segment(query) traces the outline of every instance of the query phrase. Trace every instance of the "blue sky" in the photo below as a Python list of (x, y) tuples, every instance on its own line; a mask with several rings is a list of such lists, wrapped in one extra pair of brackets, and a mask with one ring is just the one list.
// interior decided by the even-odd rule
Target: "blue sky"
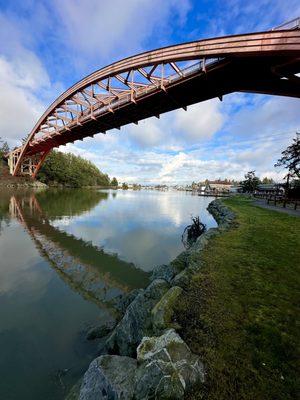
[[(26, 136), (40, 115), (59, 94), (87, 74), (112, 62), (139, 52), (181, 42), (222, 35), (267, 30), (288, 20), (300, 15), (300, 0), (290, 0), (288, 7), (282, 0), (259, 0), (255, 1), (240, 0), (218, 1), (198, 0), (40, 0), (0, 1), (0, 137), (8, 139), (11, 145), (16, 145), (21, 138)], [(223, 103), (216, 99), (189, 107), (188, 111), (179, 110), (163, 115), (160, 120), (148, 119), (137, 125), (123, 127), (120, 131), (113, 131), (62, 147), (61, 151), (69, 151), (83, 156), (96, 163), (99, 168), (122, 181), (150, 183), (183, 183), (198, 180), (230, 177), (240, 179), (249, 169), (255, 169), (259, 175), (272, 177), (279, 181), (285, 172), (273, 168), (274, 163), (300, 126), (300, 100), (287, 98), (242, 94), (232, 94), (224, 97)]]

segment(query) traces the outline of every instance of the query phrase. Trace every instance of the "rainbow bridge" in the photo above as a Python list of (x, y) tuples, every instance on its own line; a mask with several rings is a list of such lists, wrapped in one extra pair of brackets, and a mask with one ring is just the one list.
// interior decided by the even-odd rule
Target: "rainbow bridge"
[(300, 98), (300, 18), (271, 31), (221, 37), (190, 42), (162, 48), (129, 57), (98, 70), (87, 76), (64, 92), (53, 102), (36, 123), (24, 144), (7, 155), (11, 174), (15, 176), (26, 174), (34, 178), (49, 152), (53, 148), (100, 133), (104, 134), (108, 131), (132, 123), (138, 124), (140, 120), (154, 116), (159, 118), (160, 114), (180, 108), (186, 109), (190, 105), (217, 97), (221, 100), (224, 95), (234, 92), (244, 92), (286, 96)]

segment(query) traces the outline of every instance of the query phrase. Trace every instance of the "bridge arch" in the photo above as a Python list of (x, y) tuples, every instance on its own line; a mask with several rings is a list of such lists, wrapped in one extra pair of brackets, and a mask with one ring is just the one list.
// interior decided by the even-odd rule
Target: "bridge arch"
[(120, 129), (124, 125), (154, 116), (179, 108), (185, 108), (189, 105), (216, 97), (222, 100), (222, 96), (236, 91), (290, 96), (300, 98), (300, 79), (297, 75), (300, 71), (300, 29), (289, 29), (220, 37), (190, 42), (162, 48), (135, 55), (121, 60), (94, 72), (72, 86), (58, 97), (48, 108), (36, 123), (24, 144), (9, 154), (9, 166), (12, 175), (25, 174), (35, 177), (50, 150), (64, 144), (116, 128)]

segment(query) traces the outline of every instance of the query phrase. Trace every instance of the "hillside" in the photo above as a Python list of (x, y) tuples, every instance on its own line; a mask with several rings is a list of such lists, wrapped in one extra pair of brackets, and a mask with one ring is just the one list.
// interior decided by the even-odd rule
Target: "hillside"
[(109, 187), (110, 186), (117, 186), (118, 182), (114, 177), (111, 181), (108, 175), (100, 171), (95, 164), (79, 156), (76, 156), (70, 153), (64, 153), (56, 151), (52, 151), (48, 156), (41, 168), (37, 176), (37, 180), (35, 181), (28, 177), (14, 177), (9, 174), (9, 170), (6, 161), (0, 159), (0, 186), (6, 186), (10, 187), (21, 186), (40, 186), (44, 184), (51, 186), (76, 187), (93, 186)]

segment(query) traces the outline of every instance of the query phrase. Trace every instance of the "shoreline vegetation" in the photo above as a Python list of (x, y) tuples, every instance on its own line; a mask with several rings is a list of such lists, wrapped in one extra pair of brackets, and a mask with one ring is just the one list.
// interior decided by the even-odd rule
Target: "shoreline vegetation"
[(251, 199), (244, 197), (235, 197), (221, 201), (235, 213), (237, 226), (220, 235), (212, 238), (202, 252), (198, 262), (201, 266), (198, 272), (193, 276), (178, 305), (176, 317), (180, 325), (184, 327), (181, 332), (183, 338), (194, 353), (198, 354), (205, 364), (207, 372), (205, 385), (198, 385), (185, 397), (189, 399), (227, 400), (274, 399), (278, 400), (296, 399), (299, 388), (299, 350), (297, 346), (299, 334), (296, 323), (299, 314), (300, 218), (295, 217), (260, 208), (252, 203)]

